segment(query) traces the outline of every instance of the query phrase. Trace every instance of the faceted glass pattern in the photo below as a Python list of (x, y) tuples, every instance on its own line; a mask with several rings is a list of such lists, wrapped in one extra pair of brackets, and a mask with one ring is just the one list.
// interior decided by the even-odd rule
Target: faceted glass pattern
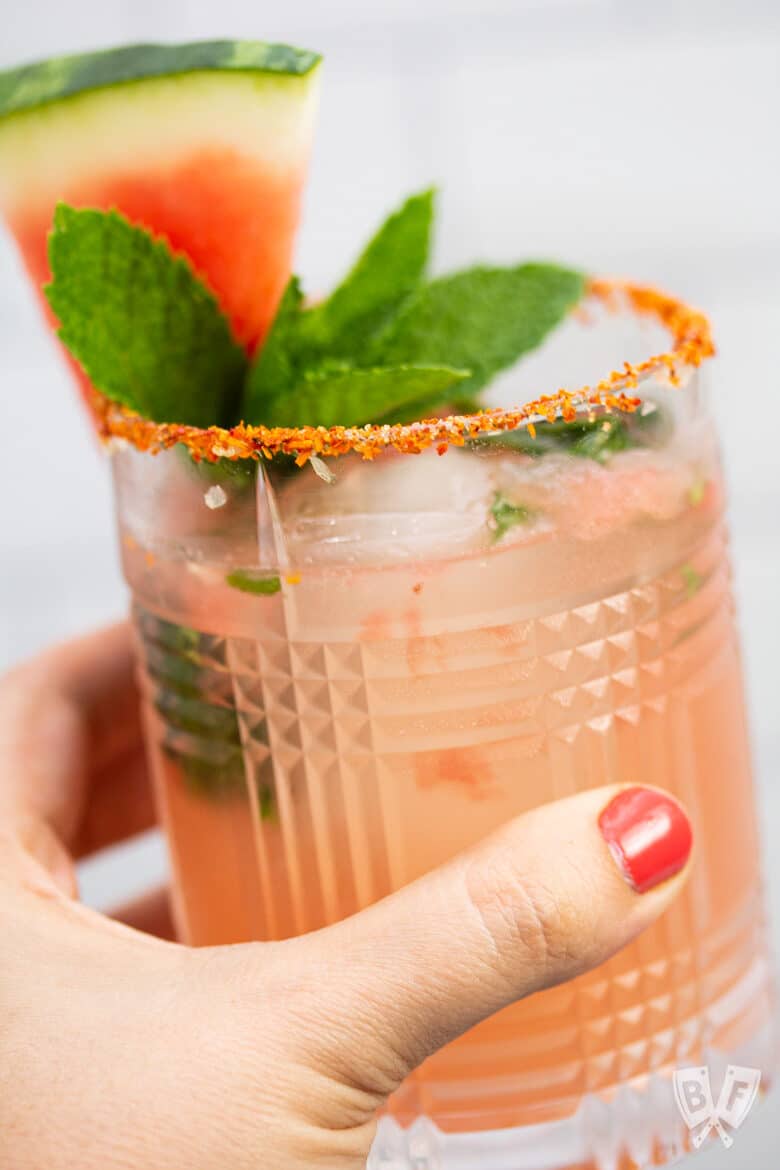
[[(286, 937), (336, 921), (399, 887), (528, 806), (617, 779), (663, 783), (685, 802), (694, 819), (698, 855), (689, 890), (656, 926), (598, 971), (501, 1013), (426, 1062), (397, 1093), (388, 1112), (405, 1128), (423, 1116), (436, 1124), (408, 1131), (383, 1121), (374, 1155), (375, 1167), (456, 1165), (444, 1134), (522, 1129), (528, 1162), (514, 1143), (511, 1166), (616, 1165), (622, 1150), (641, 1166), (684, 1147), (685, 1128), (671, 1109), (671, 1070), (722, 1053), (754, 1065), (769, 1061), (771, 1000), (738, 659), (722, 527), (716, 527), (695, 551), (696, 591), (679, 565), (645, 583), (585, 604), (494, 624), (488, 610), (452, 634), (417, 629), (412, 637), (365, 637), (353, 642), (289, 640), (280, 624), (278, 598), (259, 603), (274, 613), (253, 638), (194, 632), (153, 614), (146, 596), (135, 612), (143, 649), (152, 752), (176, 872), (180, 917), (186, 936), (197, 944)], [(579, 1161), (540, 1162), (535, 1127), (557, 1123)]]

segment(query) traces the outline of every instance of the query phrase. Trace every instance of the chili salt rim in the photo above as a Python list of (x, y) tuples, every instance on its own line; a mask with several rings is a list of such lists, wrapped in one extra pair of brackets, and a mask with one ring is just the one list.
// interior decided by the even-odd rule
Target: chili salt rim
[(284, 428), (242, 424), (228, 429), (215, 426), (203, 428), (173, 423), (155, 423), (93, 391), (90, 403), (100, 437), (124, 439), (140, 450), (155, 453), (182, 443), (197, 460), (268, 458), (279, 453), (294, 455), (301, 466), (314, 456), (338, 456), (353, 451), (370, 460), (387, 446), (408, 454), (416, 454), (434, 445), (442, 455), (450, 445), (460, 446), (482, 434), (515, 429), (525, 424), (533, 435), (535, 420), (573, 419), (580, 406), (597, 406), (631, 412), (641, 404), (640, 397), (628, 393), (649, 377), (661, 373), (674, 385), (679, 384), (681, 367), (697, 367), (715, 352), (709, 320), (702, 312), (655, 288), (621, 280), (592, 277), (587, 286), (587, 295), (615, 312), (625, 304), (637, 315), (653, 317), (670, 332), (673, 348), (634, 364), (628, 362), (595, 385), (572, 390), (560, 389), (514, 408), (495, 408), (468, 415), (425, 419), (407, 424)]

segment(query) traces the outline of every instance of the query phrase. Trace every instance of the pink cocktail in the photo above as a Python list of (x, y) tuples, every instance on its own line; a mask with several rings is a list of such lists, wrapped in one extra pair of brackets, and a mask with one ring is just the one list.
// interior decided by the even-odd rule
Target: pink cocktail
[(697, 852), (692, 878), (681, 900), (651, 929), (602, 968), (496, 1015), (426, 1062), (391, 1100), (370, 1164), (376, 1167), (473, 1165), (553, 1170), (657, 1164), (686, 1149), (686, 1129), (674, 1106), (671, 1075), (676, 1067), (721, 1060), (771, 1071), (771, 979), (764, 934), (758, 844), (716, 441), (697, 379), (690, 371), (679, 390), (648, 380), (635, 415), (594, 410), (572, 423), (539, 424), (535, 441), (524, 430), (417, 457), (388, 451), (369, 463), (352, 454), (298, 471), (245, 463), (198, 466), (179, 448), (152, 457), (127, 446), (114, 455), (125, 571), (134, 596), (152, 764), (171, 852), (181, 933), (194, 945), (285, 938), (344, 918), (432, 868), (519, 813), (548, 800), (613, 781), (664, 786), (684, 802), (694, 821)]

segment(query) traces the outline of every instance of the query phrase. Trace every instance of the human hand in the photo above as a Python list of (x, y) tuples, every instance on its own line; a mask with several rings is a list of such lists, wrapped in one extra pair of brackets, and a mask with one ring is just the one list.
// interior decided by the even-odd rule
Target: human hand
[[(143, 757), (129, 631), (124, 624), (52, 650), (7, 675), (0, 690), (0, 1165), (7, 1170), (306, 1170), (313, 1166), (355, 1170), (365, 1165), (377, 1109), (411, 1069), (437, 1048), (506, 1004), (598, 965), (656, 918), (676, 896), (686, 875), (691, 833), (683, 812), (660, 794), (642, 788), (612, 805), (621, 789), (603, 788), (547, 805), (507, 825), (480, 846), (344, 923), (292, 941), (191, 949), (152, 935), (167, 932), (163, 900), (150, 898), (126, 910), (120, 923), (75, 902), (74, 860), (151, 825), (153, 812)], [(645, 818), (626, 836), (628, 814)], [(657, 832), (648, 846), (648, 815)]]

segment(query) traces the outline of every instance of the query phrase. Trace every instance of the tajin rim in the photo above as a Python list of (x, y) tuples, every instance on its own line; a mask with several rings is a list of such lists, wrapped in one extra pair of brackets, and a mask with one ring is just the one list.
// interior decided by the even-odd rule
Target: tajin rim
[[(683, 369), (697, 367), (716, 352), (708, 316), (678, 298), (650, 286), (612, 278), (590, 278), (585, 296), (614, 312), (626, 308), (637, 315), (656, 319), (670, 334), (671, 348), (636, 363), (625, 362), (596, 384), (571, 390), (562, 388), (512, 408), (491, 408), (474, 414), (424, 419), (406, 424), (320, 427), (269, 427), (242, 423), (232, 428), (200, 428), (177, 423), (159, 423), (139, 415), (94, 391), (90, 401), (98, 433), (104, 441), (124, 440), (139, 450), (154, 454), (179, 444), (187, 448), (195, 460), (271, 459), (276, 454), (292, 455), (301, 466), (313, 456), (335, 457), (352, 452), (370, 460), (387, 447), (411, 455), (432, 447), (442, 454), (451, 446), (461, 446), (481, 435), (527, 427), (533, 434), (535, 420), (574, 419), (579, 408), (598, 405), (609, 410), (633, 412), (642, 402), (635, 392), (644, 380), (660, 375), (673, 385), (679, 385)], [(587, 316), (587, 298), (573, 311)]]

